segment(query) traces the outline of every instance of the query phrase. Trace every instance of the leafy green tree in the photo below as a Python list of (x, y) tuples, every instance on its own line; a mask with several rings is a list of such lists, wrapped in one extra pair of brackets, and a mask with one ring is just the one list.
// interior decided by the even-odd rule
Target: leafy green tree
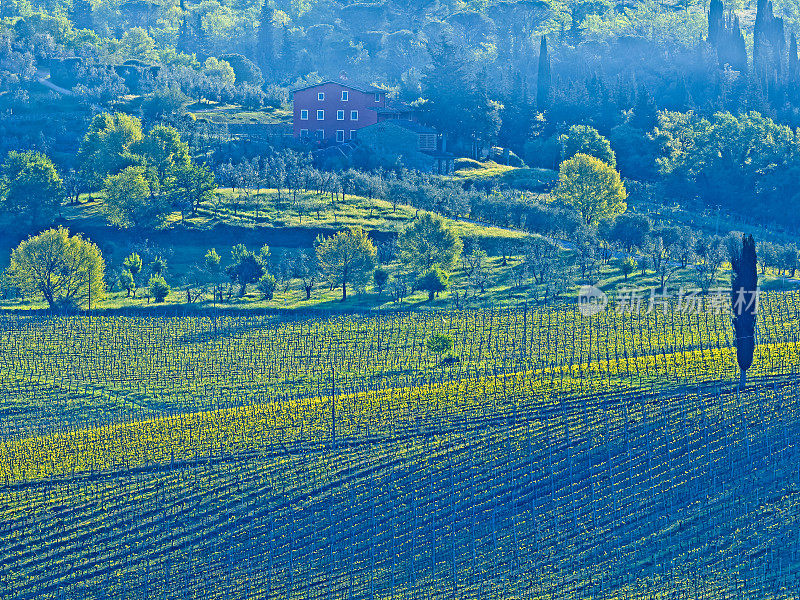
[(593, 127), (584, 125), (573, 125), (566, 134), (560, 136), (559, 141), (561, 148), (561, 154), (562, 160), (568, 160), (580, 153), (592, 156), (608, 164), (613, 167), (616, 167), (616, 157), (609, 140), (604, 137)]
[(169, 295), (171, 289), (165, 280), (161, 275), (154, 275), (149, 279), (148, 286), (150, 294), (154, 299), (158, 303), (164, 302), (165, 298)]
[(155, 42), (143, 27), (133, 27), (125, 31), (120, 41), (121, 49), (123, 53), (127, 58), (145, 61), (156, 61), (158, 57), (155, 46)]
[(266, 273), (258, 280), (256, 287), (265, 300), (272, 300), (277, 286), (276, 278), (272, 274)]
[(353, 228), (345, 232), (340, 232), (326, 238), (317, 238), (316, 247), (317, 257), (320, 268), (330, 278), (332, 285), (341, 285), (342, 291), (342, 301), (347, 299), (347, 285), (360, 285), (365, 283), (374, 268), (377, 252), (372, 242), (361, 228)]
[(636, 264), (635, 260), (631, 257), (627, 257), (621, 262), (620, 269), (623, 274), (626, 281), (628, 280), (629, 275), (633, 273), (636, 268)]
[(214, 300), (222, 300), (222, 291), (221, 287), (222, 279), (222, 275), (221, 258), (213, 247), (205, 253), (203, 267), (207, 279), (212, 288), (212, 292), (214, 296)]
[(436, 266), (446, 271), (450, 271), (460, 256), (463, 246), (459, 236), (437, 215), (430, 213), (421, 213), (418, 218), (401, 233), (398, 240), (398, 248), (401, 259), (407, 267), (419, 273), (424, 273)]
[(40, 294), (48, 303), (51, 309), (80, 307), (90, 301), (93, 303), (101, 299), (105, 292), (104, 276), (105, 264), (100, 251), (96, 245), (79, 235), (70, 236), (66, 228), (60, 227), (56, 229), (49, 229), (38, 235), (24, 241), (12, 252), (9, 270), (12, 280), (23, 292), (31, 294)]
[(126, 297), (131, 297), (132, 292), (135, 296), (136, 285), (133, 276), (129, 270), (125, 269), (119, 272), (118, 280), (118, 284), (121, 289), (126, 291)]
[(209, 57), (205, 62), (203, 66), (203, 71), (207, 76), (216, 80), (223, 84), (233, 85), (235, 82), (235, 72), (229, 63), (223, 60), (220, 60), (214, 57)]
[(558, 183), (552, 195), (554, 200), (572, 207), (580, 213), (584, 222), (588, 225), (593, 225), (604, 219), (613, 218), (626, 210), (627, 193), (618, 172), (611, 166), (596, 158), (583, 154), (579, 154), (564, 162), (560, 166)]
[(245, 297), (247, 285), (258, 282), (265, 272), (263, 261), (260, 256), (248, 250), (244, 244), (239, 244), (233, 247), (231, 254), (232, 260), (232, 264), (226, 268), (226, 272), (231, 279), (239, 284), (240, 288), (239, 297)]
[(177, 168), (184, 168), (189, 166), (190, 162), (189, 148), (187, 144), (181, 140), (179, 132), (171, 126), (157, 125), (151, 129), (135, 147), (135, 151), (144, 157), (148, 165), (154, 168), (158, 176), (159, 180), (163, 181), (170, 170)]
[(52, 161), (45, 155), (36, 151), (21, 152), (11, 151), (0, 169), (0, 201), (6, 213), (18, 219), (23, 219), (33, 226), (48, 221), (55, 215), (63, 196), (62, 182)]
[(388, 281), (389, 277), (389, 273), (385, 268), (379, 267), (375, 269), (373, 275), (373, 279), (379, 295), (382, 293)]
[(197, 214), (197, 210), (202, 203), (213, 201), (217, 187), (213, 172), (205, 165), (189, 162), (181, 165), (175, 164), (169, 170), (163, 185), (165, 193), (170, 200), (172, 205), (181, 209), (188, 208), (193, 216)]
[(161, 256), (156, 256), (151, 262), (149, 266), (150, 272), (155, 275), (165, 275), (167, 267), (167, 261)]
[(141, 123), (137, 118), (121, 113), (103, 113), (94, 117), (81, 143), (77, 157), (81, 170), (93, 190), (102, 187), (106, 177), (118, 173), (127, 167), (139, 163), (141, 159), (134, 154), (134, 148), (143, 138)]
[(105, 181), (104, 187), (105, 201), (105, 210), (109, 220), (112, 224), (125, 228), (141, 227), (146, 228), (153, 228), (162, 225), (170, 210), (163, 197), (159, 194), (158, 181), (144, 167), (136, 166), (130, 166), (122, 170), (119, 174), (108, 176)]
[(123, 264), (124, 268), (130, 273), (133, 284), (133, 297), (136, 297), (136, 288), (137, 290), (136, 279), (137, 275), (141, 272), (143, 265), (141, 257), (136, 253), (132, 253), (125, 258)]
[(434, 297), (440, 292), (445, 291), (449, 285), (449, 275), (439, 268), (434, 267), (422, 275), (415, 283), (415, 288), (427, 292), (429, 301), (433, 301)]

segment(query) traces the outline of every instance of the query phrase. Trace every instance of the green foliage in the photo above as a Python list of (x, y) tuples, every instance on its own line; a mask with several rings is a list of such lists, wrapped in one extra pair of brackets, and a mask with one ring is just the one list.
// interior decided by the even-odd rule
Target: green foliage
[(382, 293), (389, 279), (389, 273), (385, 268), (379, 267), (374, 270), (373, 277), (374, 282), (379, 294)]
[(132, 253), (125, 258), (123, 264), (126, 270), (128, 270), (134, 278), (142, 270), (143, 264), (142, 260), (139, 254), (135, 253)]
[(217, 187), (213, 172), (205, 165), (187, 161), (180, 163), (175, 163), (169, 169), (163, 184), (165, 194), (170, 200), (172, 206), (188, 210), (194, 215), (201, 204), (213, 200)]
[(558, 184), (552, 195), (554, 200), (572, 207), (580, 213), (585, 223), (590, 225), (623, 213), (627, 207), (625, 203), (627, 193), (619, 175), (614, 168), (598, 159), (584, 154), (578, 154), (572, 158), (563, 162), (560, 168)]
[(347, 285), (363, 285), (374, 268), (377, 252), (372, 242), (361, 228), (355, 227), (346, 232), (340, 232), (326, 238), (318, 238), (316, 244), (317, 257), (320, 268), (328, 277), (332, 285), (341, 285), (343, 302), (347, 297)]
[(449, 285), (449, 275), (439, 268), (435, 267), (422, 274), (415, 283), (415, 289), (422, 290), (428, 292), (428, 297), (429, 301), (433, 300), (435, 295), (447, 289)]
[(110, 223), (125, 228), (139, 227), (144, 228), (155, 228), (162, 225), (166, 216), (169, 212), (169, 208), (163, 197), (159, 194), (158, 181), (142, 166), (129, 166), (122, 170), (119, 174), (106, 177), (104, 185), (105, 203), (105, 210)]
[(635, 248), (643, 249), (644, 248), (651, 230), (651, 224), (648, 218), (644, 215), (629, 213), (625, 213), (617, 216), (609, 233), (609, 240), (615, 242), (620, 245), (626, 252), (630, 253)]
[(45, 155), (36, 151), (22, 152), (11, 151), (0, 169), (0, 204), (6, 213), (25, 220), (32, 226), (50, 221), (61, 203), (63, 195), (62, 181), (52, 161)]
[(596, 158), (608, 164), (613, 167), (616, 167), (616, 157), (609, 140), (600, 135), (596, 129), (590, 126), (582, 125), (573, 125), (566, 134), (559, 137), (559, 143), (561, 147), (561, 155), (562, 161), (572, 159), (577, 153), (585, 154)]
[(154, 275), (149, 279), (148, 286), (150, 295), (154, 298), (155, 302), (159, 303), (164, 302), (165, 298), (169, 295), (171, 289), (165, 280), (161, 275)]
[(155, 42), (143, 27), (133, 27), (125, 31), (121, 39), (120, 50), (126, 58), (147, 61), (155, 61), (158, 57), (155, 48)]
[(167, 266), (167, 261), (161, 256), (157, 256), (150, 262), (149, 269), (152, 274), (159, 275), (163, 276), (166, 272)]
[(135, 297), (136, 284), (133, 276), (131, 272), (127, 269), (123, 269), (119, 274), (117, 279), (117, 283), (120, 289), (126, 291), (128, 297), (130, 297), (132, 292)]
[(425, 345), (429, 352), (438, 356), (452, 351), (454, 347), (454, 340), (450, 335), (443, 333), (433, 333), (425, 339)]
[(424, 273), (436, 266), (443, 270), (448, 271), (452, 269), (462, 250), (462, 243), (459, 237), (451, 228), (447, 226), (442, 218), (432, 213), (422, 212), (418, 218), (401, 233), (398, 240), (398, 249), (402, 260), (407, 267), (419, 273)]
[(91, 299), (92, 303), (101, 299), (105, 292), (104, 274), (105, 264), (98, 246), (78, 235), (71, 236), (66, 228), (60, 227), (56, 229), (49, 229), (38, 235), (24, 241), (12, 252), (9, 270), (12, 280), (24, 293), (41, 295), (48, 303), (51, 309), (80, 307)]
[(659, 116), (655, 137), (660, 147), (659, 169), (670, 191), (686, 196), (701, 195), (707, 203), (753, 214), (797, 221), (797, 211), (792, 210), (800, 198), (794, 182), (800, 174), (800, 140), (795, 131), (755, 112), (751, 112), (737, 117), (729, 113), (717, 113), (710, 119), (691, 113), (661, 112)]
[(206, 75), (217, 80), (223, 84), (233, 85), (236, 79), (234, 70), (229, 63), (223, 60), (219, 60), (214, 57), (209, 57), (205, 62), (203, 66), (203, 70)]
[(187, 144), (181, 140), (180, 135), (177, 130), (169, 126), (155, 125), (135, 147), (135, 151), (144, 156), (148, 166), (154, 168), (160, 180), (163, 180), (171, 169), (187, 167), (190, 163), (189, 148)]
[(629, 276), (629, 275), (633, 273), (636, 268), (636, 264), (635, 259), (629, 256), (622, 261), (620, 265), (620, 269), (623, 274), (626, 282)]
[(243, 298), (246, 293), (247, 285), (255, 283), (259, 281), (265, 272), (262, 256), (264, 256), (263, 249), (260, 256), (248, 250), (244, 244), (239, 244), (234, 246), (231, 252), (232, 264), (227, 267), (226, 271), (232, 282), (238, 283), (240, 287), (239, 295)]
[(94, 117), (81, 143), (77, 158), (87, 182), (94, 189), (101, 187), (106, 177), (118, 173), (127, 167), (140, 162), (134, 154), (134, 148), (143, 138), (141, 122), (135, 117), (120, 113), (103, 113)]
[(277, 286), (276, 279), (272, 274), (266, 273), (258, 280), (256, 287), (265, 300), (272, 300)]

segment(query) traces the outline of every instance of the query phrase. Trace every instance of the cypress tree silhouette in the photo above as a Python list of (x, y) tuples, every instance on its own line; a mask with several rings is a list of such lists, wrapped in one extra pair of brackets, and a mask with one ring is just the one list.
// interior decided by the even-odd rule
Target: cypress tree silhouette
[(257, 43), (257, 54), (259, 67), (265, 72), (272, 69), (276, 57), (275, 46), (275, 29), (274, 18), (275, 10), (270, 0), (265, 0), (262, 5), (260, 13)]
[(75, 28), (80, 29), (92, 29), (93, 25), (92, 8), (91, 3), (87, 0), (73, 0), (72, 7), (70, 14), (70, 18)]
[(724, 12), (724, 5), (722, 0), (711, 0), (708, 16), (708, 39), (709, 43), (716, 46), (720, 41), (725, 31)]
[(758, 284), (756, 251), (754, 239), (751, 235), (742, 237), (742, 243), (741, 248), (734, 248), (731, 257), (733, 275), (732, 276), (731, 298), (733, 313), (733, 325), (736, 338), (737, 359), (740, 369), (740, 388), (744, 389), (746, 382), (746, 372), (752, 366), (756, 342), (755, 332), (758, 307)]
[(551, 81), (551, 67), (546, 37), (543, 34), (541, 41), (538, 66), (537, 87), (537, 109), (541, 111), (549, 108)]

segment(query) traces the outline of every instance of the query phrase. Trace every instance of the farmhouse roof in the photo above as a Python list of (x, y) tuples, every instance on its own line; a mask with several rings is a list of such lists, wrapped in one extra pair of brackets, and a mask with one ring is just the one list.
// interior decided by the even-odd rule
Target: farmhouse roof
[(387, 91), (371, 85), (364, 85), (352, 82), (348, 80), (347, 81), (339, 80), (327, 80), (316, 84), (304, 86), (293, 90), (294, 93), (322, 86), (328, 84), (336, 84), (343, 87), (366, 93), (384, 93)]

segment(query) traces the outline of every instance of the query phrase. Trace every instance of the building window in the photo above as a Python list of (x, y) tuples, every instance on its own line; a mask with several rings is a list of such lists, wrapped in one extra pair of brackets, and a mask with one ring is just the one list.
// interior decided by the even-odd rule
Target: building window
[(317, 120), (322, 121), (320, 120), (324, 120), (324, 110), (317, 110)]
[(357, 130), (350, 130), (350, 140), (355, 140), (357, 135)]
[(308, 120), (309, 118), (309, 114), (307, 109), (302, 109), (300, 112), (300, 119), (303, 120)]
[(353, 110), (352, 112), (351, 110), (351, 115), (350, 117), (352, 121), (358, 121), (358, 112), (357, 110)]
[(375, 98), (375, 102), (380, 102), (381, 100), (381, 94), (379, 93), (375, 93), (374, 98)]
[(319, 92), (318, 95), (318, 101), (324, 101), (325, 99), (325, 93), (323, 92)]
[(345, 131), (343, 130), (337, 130), (336, 133), (336, 141), (339, 142), (344, 142), (345, 140)]
[(307, 139), (309, 136), (309, 130), (307, 129), (301, 129), (300, 132), (300, 138), (303, 139)]
[(324, 131), (324, 129), (318, 129), (316, 133), (316, 139), (321, 140), (323, 140), (325, 136)]
[(341, 100), (344, 101), (348, 101), (349, 99), (349, 92), (344, 90), (343, 90), (341, 94)]
[(343, 110), (338, 110), (337, 113), (337, 120), (344, 120), (345, 116), (345, 111)]

